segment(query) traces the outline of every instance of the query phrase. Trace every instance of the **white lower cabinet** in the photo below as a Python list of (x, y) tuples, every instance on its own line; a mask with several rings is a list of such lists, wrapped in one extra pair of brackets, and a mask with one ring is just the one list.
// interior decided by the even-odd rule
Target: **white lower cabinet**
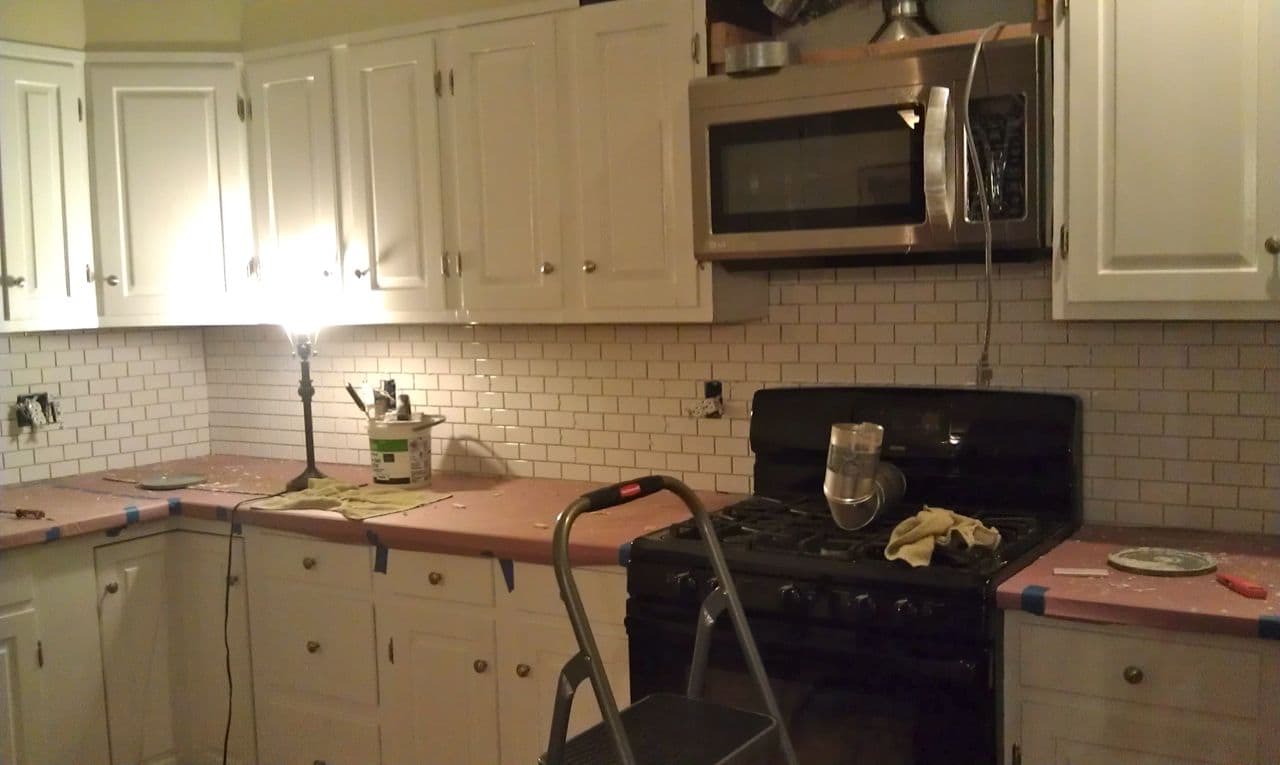
[(1089, 625), (1012, 613), (1006, 616), (1004, 698), (1007, 763), (1026, 765), (1098, 765), (1120, 763), (1130, 765), (1269, 765), (1280, 760), (1280, 648), (1260, 639), (1231, 638), (1137, 628)]
[(35, 762), (44, 752), (44, 731), (41, 726), (44, 704), (36, 606), (34, 599), (34, 584), (28, 556), (16, 556), (17, 560), (5, 561), (0, 570), (3, 576), (0, 580), (0, 762), (7, 763)]

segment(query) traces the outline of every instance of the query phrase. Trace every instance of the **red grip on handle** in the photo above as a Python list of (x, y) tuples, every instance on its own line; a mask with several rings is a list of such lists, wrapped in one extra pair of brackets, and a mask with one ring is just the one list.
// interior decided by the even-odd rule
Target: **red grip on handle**
[(1235, 575), (1218, 573), (1215, 580), (1242, 596), (1254, 599), (1265, 599), (1268, 591), (1261, 585), (1251, 580)]

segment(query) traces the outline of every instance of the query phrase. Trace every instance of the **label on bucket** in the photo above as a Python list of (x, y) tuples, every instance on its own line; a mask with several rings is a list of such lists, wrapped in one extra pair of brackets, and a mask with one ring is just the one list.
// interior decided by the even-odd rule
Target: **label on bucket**
[(370, 439), (371, 464), (374, 482), (384, 484), (423, 484), (430, 480), (430, 443), (426, 433), (403, 439)]

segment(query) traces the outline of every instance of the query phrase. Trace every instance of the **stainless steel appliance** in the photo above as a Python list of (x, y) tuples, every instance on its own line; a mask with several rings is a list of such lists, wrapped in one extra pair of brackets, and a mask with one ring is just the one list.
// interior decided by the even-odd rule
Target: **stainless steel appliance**
[[(1067, 395), (969, 389), (852, 387), (761, 390), (754, 396), (750, 432), (756, 494), (711, 517), (801, 763), (829, 765), (974, 765), (999, 762), (1002, 612), (993, 603), (997, 585), (1069, 535), (1081, 522), (1081, 402)], [(627, 624), (633, 697), (684, 688), (698, 607), (717, 583), (693, 524), (686, 522), (638, 539), (629, 547)], [(906, 499), (858, 530), (843, 530), (832, 520), (823, 489), (831, 424), (869, 421), (884, 425), (882, 453), (906, 474)], [(892, 528), (924, 504), (952, 508), (1000, 530), (1001, 542), (993, 551), (936, 551), (931, 565), (919, 569), (883, 556)], [(714, 632), (704, 699), (758, 709), (755, 688), (729, 628)]]
[[(972, 49), (965, 46), (930, 50), (904, 57), (790, 66), (773, 73), (747, 78), (714, 76), (690, 84), (695, 251), (701, 261), (805, 255), (956, 251), (982, 247), (983, 231), (976, 181), (964, 148), (962, 97)], [(1039, 37), (993, 43), (984, 48), (968, 112), (989, 197), (994, 249), (1032, 251), (1048, 248), (1051, 210), (1047, 159), (1050, 134), (1048, 42)]]

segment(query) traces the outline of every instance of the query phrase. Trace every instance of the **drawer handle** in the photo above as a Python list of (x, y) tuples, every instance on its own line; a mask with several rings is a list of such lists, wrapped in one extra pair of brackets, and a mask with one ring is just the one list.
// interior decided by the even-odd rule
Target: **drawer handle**
[(527, 664), (522, 663), (517, 665), (515, 671), (517, 676), (521, 678), (525, 678), (529, 676), (531, 672), (531, 666)]
[(114, 594), (118, 592), (119, 586), (117, 582), (109, 582), (105, 587), (106, 593), (110, 594)]
[(327, 765), (327, 762), (323, 760), (314, 760), (312, 765)]
[(476, 673), (482, 673), (486, 672), (488, 668), (488, 662), (482, 659), (476, 659), (473, 664), (473, 668)]
[(1141, 683), (1144, 678), (1144, 673), (1142, 669), (1136, 666), (1126, 666), (1123, 672), (1124, 681), (1132, 685), (1136, 685)]
[(321, 646), (318, 641), (311, 640), (306, 642), (306, 649), (308, 653), (315, 654), (319, 652)]
[(312, 557), (304, 557), (302, 561), (303, 568), (307, 570), (311, 570), (315, 568), (317, 564), (317, 560)]
[(429, 583), (432, 585), (440, 585), (444, 578), (442, 573), (438, 572), (430, 572), (428, 578)]

